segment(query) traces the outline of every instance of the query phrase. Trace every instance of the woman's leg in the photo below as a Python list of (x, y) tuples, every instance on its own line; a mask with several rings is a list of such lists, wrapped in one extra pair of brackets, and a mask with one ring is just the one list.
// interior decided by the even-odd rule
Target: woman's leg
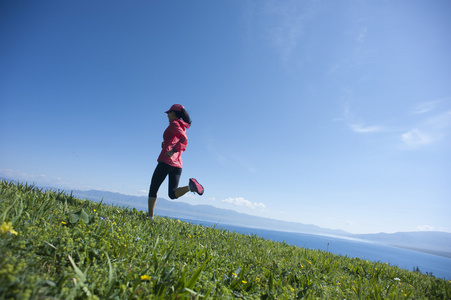
[(170, 198), (172, 199), (176, 199), (182, 196), (191, 190), (189, 188), (188, 186), (181, 187), (178, 187), (182, 171), (182, 169), (180, 168), (174, 168), (174, 170), (169, 173), (169, 182), (168, 193)]
[(159, 162), (153, 174), (149, 191), (148, 202), (148, 207), (149, 217), (153, 218), (154, 212), (154, 211), (157, 199), (157, 193), (160, 187), (167, 175), (170, 171), (170, 166)]
[(183, 186), (185, 187), (180, 187), (175, 190), (175, 197), (178, 198), (189, 192), (190, 190), (188, 186)]
[(150, 218), (153, 218), (154, 214), (154, 210), (156, 205), (157, 198), (155, 197), (150, 197), (149, 195), (148, 200), (148, 209), (149, 213), (148, 214)]

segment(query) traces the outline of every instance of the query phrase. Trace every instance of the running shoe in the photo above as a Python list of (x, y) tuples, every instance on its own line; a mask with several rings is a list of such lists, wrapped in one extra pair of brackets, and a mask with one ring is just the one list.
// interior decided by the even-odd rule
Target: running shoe
[(189, 181), (189, 187), (190, 191), (195, 192), (200, 195), (202, 195), (204, 193), (204, 189), (202, 185), (198, 183), (196, 179), (192, 178), (190, 178)]

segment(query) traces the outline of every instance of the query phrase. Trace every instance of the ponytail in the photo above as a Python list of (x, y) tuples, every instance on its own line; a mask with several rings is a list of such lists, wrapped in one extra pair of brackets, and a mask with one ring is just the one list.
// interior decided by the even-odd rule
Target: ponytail
[(187, 111), (183, 108), (182, 107), (181, 111), (174, 111), (177, 117), (178, 118), (179, 118), (183, 119), (186, 123), (191, 124), (191, 122), (192, 122), (190, 117)]

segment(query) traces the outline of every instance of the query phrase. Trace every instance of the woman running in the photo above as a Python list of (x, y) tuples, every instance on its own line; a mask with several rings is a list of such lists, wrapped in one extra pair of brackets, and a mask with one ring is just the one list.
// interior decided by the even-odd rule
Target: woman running
[(181, 157), (182, 152), (186, 150), (188, 141), (186, 131), (191, 126), (191, 120), (189, 114), (181, 104), (175, 104), (166, 112), (170, 123), (164, 132), (163, 137), (162, 150), (158, 158), (158, 164), (152, 176), (149, 192), (148, 200), (149, 218), (153, 219), (157, 196), (157, 192), (168, 174), (169, 176), (169, 183), (168, 194), (171, 199), (177, 199), (190, 191), (201, 195), (205, 192), (202, 185), (198, 183), (196, 179), (190, 177), (188, 186), (178, 187), (183, 165)]

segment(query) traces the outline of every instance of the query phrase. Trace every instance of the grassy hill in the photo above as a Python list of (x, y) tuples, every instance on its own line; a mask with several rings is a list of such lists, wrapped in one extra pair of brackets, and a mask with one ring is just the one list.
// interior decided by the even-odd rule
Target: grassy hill
[(0, 299), (7, 299), (210, 299), (301, 299), (451, 299), (451, 282), (416, 272), (407, 271), (387, 264), (340, 256), (322, 251), (305, 249), (221, 229), (190, 224), (174, 219), (158, 217), (152, 222), (146, 218), (145, 212), (112, 206), (79, 199), (62, 192), (42, 190), (32, 186), (3, 181), (0, 185)]

